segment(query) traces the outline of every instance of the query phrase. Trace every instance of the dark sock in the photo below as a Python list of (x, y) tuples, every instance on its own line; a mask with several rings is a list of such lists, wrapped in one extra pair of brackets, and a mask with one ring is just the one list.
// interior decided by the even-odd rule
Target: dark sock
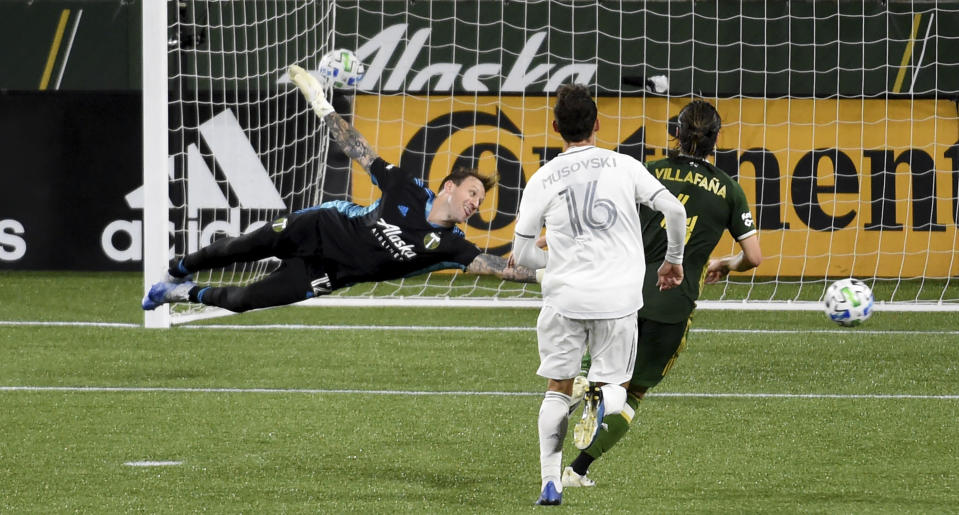
[(184, 264), (184, 260), (182, 258), (178, 260), (171, 261), (168, 272), (172, 276), (178, 278), (183, 278), (191, 273), (185, 268)]
[(589, 467), (595, 458), (591, 456), (585, 452), (581, 451), (580, 453), (573, 461), (570, 465), (575, 472), (580, 475), (586, 475)]

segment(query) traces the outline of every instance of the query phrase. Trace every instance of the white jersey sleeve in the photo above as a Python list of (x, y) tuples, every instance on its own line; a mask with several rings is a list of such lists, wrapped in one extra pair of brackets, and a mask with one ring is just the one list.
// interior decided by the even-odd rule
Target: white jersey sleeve
[(548, 261), (548, 253), (537, 247), (536, 242), (540, 235), (544, 225), (544, 200), (541, 194), (542, 190), (536, 187), (530, 188), (530, 184), (536, 181), (535, 174), (524, 191), (521, 201), (519, 212), (516, 223), (513, 247), (513, 254), (516, 264), (533, 269), (545, 268)]

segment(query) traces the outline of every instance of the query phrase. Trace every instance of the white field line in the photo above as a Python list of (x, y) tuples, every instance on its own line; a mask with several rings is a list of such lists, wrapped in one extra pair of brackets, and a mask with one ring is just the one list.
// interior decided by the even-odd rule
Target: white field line
[(80, 327), (122, 328), (132, 328), (143, 327), (139, 324), (123, 323), (97, 322), (73, 321), (8, 321), (0, 320), (0, 326), (48, 326), (53, 327), (57, 326)]
[[(89, 393), (159, 393), (268, 394), (312, 394), (432, 396), (472, 396), (517, 397), (542, 396), (543, 392), (449, 391), (364, 390), (350, 389), (290, 389), (268, 388), (196, 388), (174, 387), (133, 387), (59, 386), (0, 386), (0, 392), (66, 392)], [(736, 393), (652, 392), (648, 396), (659, 397), (690, 398), (733, 398), (756, 399), (875, 399), (884, 400), (907, 399), (940, 400), (959, 400), (959, 395), (874, 394), (814, 394)]]
[[(254, 325), (232, 324), (210, 324), (206, 325), (185, 325), (177, 327), (182, 329), (229, 330), (310, 330), (333, 331), (440, 331), (463, 332), (535, 332), (535, 326), (505, 326), (501, 327), (479, 326), (431, 326), (421, 325), (411, 326), (389, 325), (323, 325), (301, 324), (258, 324)], [(832, 334), (853, 335), (857, 334), (868, 335), (959, 335), (959, 330), (946, 331), (868, 330), (860, 328), (810, 330), (790, 329), (774, 330), (752, 329), (727, 329), (691, 328), (692, 333), (740, 334), (744, 333), (765, 334)], [(20, 327), (39, 326), (61, 326), (115, 328), (142, 328), (140, 324), (124, 323), (69, 321), (0, 321), (0, 326), (16, 326)]]

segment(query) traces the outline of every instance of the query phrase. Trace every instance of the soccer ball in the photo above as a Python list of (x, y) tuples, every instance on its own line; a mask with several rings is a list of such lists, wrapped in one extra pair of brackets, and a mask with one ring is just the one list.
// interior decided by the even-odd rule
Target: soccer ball
[(859, 325), (871, 316), (874, 303), (874, 296), (870, 288), (862, 281), (852, 278), (838, 280), (827, 288), (824, 298), (824, 311), (830, 319), (842, 326), (850, 327)]
[(319, 64), (319, 75), (327, 87), (342, 88), (351, 88), (356, 86), (363, 77), (365, 73), (365, 68), (352, 51), (347, 49), (336, 49), (324, 55)]

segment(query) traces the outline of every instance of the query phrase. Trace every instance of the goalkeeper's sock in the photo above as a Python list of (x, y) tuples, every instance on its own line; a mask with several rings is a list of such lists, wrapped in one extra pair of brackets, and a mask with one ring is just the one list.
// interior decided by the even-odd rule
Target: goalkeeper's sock
[(168, 272), (170, 276), (180, 279), (188, 277), (191, 273), (185, 266), (184, 262), (184, 258), (177, 259), (171, 260)]
[(203, 303), (202, 299), (202, 295), (204, 291), (209, 289), (209, 287), (199, 286), (201, 285), (194, 285), (190, 290), (188, 294), (190, 302), (199, 303)]
[(538, 428), (540, 447), (541, 475), (544, 486), (547, 481), (552, 481), (561, 490), (562, 450), (564, 441), (568, 428), (568, 408), (571, 397), (560, 392), (548, 391), (545, 395), (540, 408), (538, 420)]

